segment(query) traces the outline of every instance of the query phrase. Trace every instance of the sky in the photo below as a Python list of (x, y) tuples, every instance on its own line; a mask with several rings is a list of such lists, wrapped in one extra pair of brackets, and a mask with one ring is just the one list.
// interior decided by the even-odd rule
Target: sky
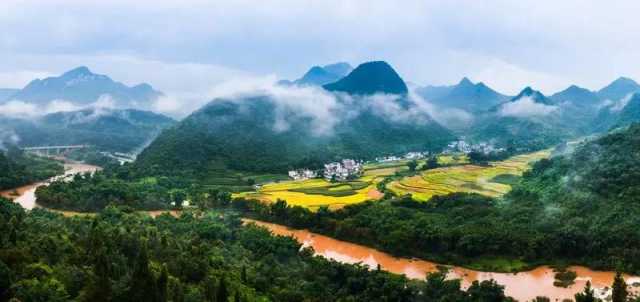
[(636, 15), (640, 8), (640, 1), (545, 0), (499, 1), (419, 1), (333, 0), (313, 1), (291, 0), (272, 1), (128, 0), (95, 1), (85, 0), (1, 0), (0, 5), (0, 88), (20, 88), (33, 79), (58, 74), (80, 65), (128, 84), (146, 82), (176, 98), (186, 100), (198, 98), (220, 83), (251, 77), (296, 79), (312, 66), (345, 61), (355, 66), (365, 61), (384, 60), (390, 63), (405, 80), (420, 85), (454, 84), (465, 76), (474, 81), (482, 81), (501, 92), (514, 95), (527, 85), (550, 94), (574, 84), (597, 90), (622, 75), (640, 80), (640, 24)]

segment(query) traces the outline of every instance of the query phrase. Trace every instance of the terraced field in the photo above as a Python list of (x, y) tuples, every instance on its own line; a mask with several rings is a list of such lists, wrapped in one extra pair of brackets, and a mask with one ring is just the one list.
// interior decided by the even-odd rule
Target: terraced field
[(501, 196), (508, 192), (511, 188), (510, 184), (516, 181), (515, 177), (519, 176), (530, 167), (530, 163), (550, 156), (550, 149), (533, 153), (515, 156), (501, 162), (491, 162), (489, 166), (463, 165), (444, 167), (426, 171), (419, 175), (404, 178), (387, 184), (387, 188), (398, 195), (411, 194), (415, 199), (425, 201), (436, 195), (444, 195), (455, 192), (472, 192), (493, 197)]
[(333, 209), (341, 207), (348, 204), (358, 203), (368, 200), (381, 198), (382, 194), (376, 190), (376, 185), (385, 177), (400, 172), (408, 170), (407, 161), (397, 161), (399, 162), (365, 165), (363, 175), (354, 181), (342, 183), (332, 183), (322, 179), (314, 179), (298, 181), (285, 181), (266, 184), (256, 192), (249, 192), (234, 194), (234, 197), (256, 198), (268, 202), (273, 202), (279, 199), (285, 200), (290, 204), (304, 206), (315, 210), (321, 206), (328, 206)]

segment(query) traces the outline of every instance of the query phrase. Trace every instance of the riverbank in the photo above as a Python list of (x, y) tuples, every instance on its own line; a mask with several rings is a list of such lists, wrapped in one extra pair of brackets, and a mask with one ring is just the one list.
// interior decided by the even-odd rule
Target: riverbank
[(0, 192), (0, 196), (12, 200), (12, 201), (20, 204), (24, 209), (30, 210), (38, 206), (36, 202), (35, 191), (39, 187), (61, 179), (67, 180), (77, 174), (90, 172), (91, 173), (103, 169), (97, 166), (66, 160), (65, 159), (64, 168), (64, 174), (59, 175), (52, 177), (47, 180), (11, 189), (5, 190)]
[[(553, 286), (555, 279), (553, 269), (548, 266), (542, 266), (526, 271), (515, 273), (484, 272), (456, 266), (445, 266), (449, 269), (448, 278), (455, 279), (461, 279), (463, 287), (467, 288), (474, 281), (480, 281), (493, 279), (505, 287), (505, 293), (521, 301), (529, 301), (538, 296), (547, 296), (553, 300), (572, 299), (575, 293), (582, 291), (587, 281), (590, 281), (598, 297), (605, 298), (611, 294), (610, 287), (616, 272), (597, 271), (581, 266), (572, 266), (567, 269), (577, 272), (577, 277), (574, 284), (566, 288)], [(270, 230), (273, 234), (293, 237), (305, 247), (312, 247), (316, 254), (339, 262), (352, 264), (361, 263), (375, 269), (379, 264), (381, 269), (394, 273), (404, 275), (410, 278), (423, 280), (428, 273), (437, 271), (441, 265), (437, 263), (423, 260), (408, 258), (399, 258), (372, 248), (336, 239), (304, 230), (292, 229), (281, 225), (249, 219), (244, 219), (244, 223), (254, 223)], [(640, 281), (638, 276), (625, 275), (630, 291), (636, 294), (640, 293), (640, 287), (636, 286)]]

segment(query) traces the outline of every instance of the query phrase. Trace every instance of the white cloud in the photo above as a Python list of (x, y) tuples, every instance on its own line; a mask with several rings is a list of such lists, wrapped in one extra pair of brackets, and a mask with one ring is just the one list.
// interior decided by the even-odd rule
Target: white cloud
[(54, 100), (48, 103), (44, 111), (45, 113), (62, 112), (66, 112), (79, 110), (83, 107), (73, 104), (72, 102), (63, 100)]
[[(371, 59), (382, 59), (390, 61), (406, 79), (423, 84), (452, 83), (465, 76), (488, 82), (510, 94), (527, 85), (540, 87), (547, 93), (568, 81), (595, 90), (621, 75), (640, 78), (640, 53), (635, 42), (640, 40), (640, 22), (630, 22), (640, 8), (639, 1), (518, 1), (498, 0), (487, 3), (480, 1), (403, 1), (401, 6), (392, 1), (313, 1), (277, 0), (257, 4), (253, 1), (160, 0), (156, 1), (4, 0), (0, 2), (0, 56), (4, 58), (1, 75), (21, 70), (40, 70), (57, 73), (62, 66), (93, 64), (126, 81), (148, 81), (171, 94), (191, 92), (203, 81), (224, 73), (221, 69), (245, 70), (253, 74), (276, 72), (289, 78), (301, 75), (310, 65), (346, 60), (354, 64)], [(122, 56), (174, 66), (168, 70), (153, 64), (127, 64), (126, 60), (105, 60), (103, 64), (98, 58)], [(15, 64), (13, 58), (22, 55), (40, 57), (33, 64), (26, 60)], [(0, 77), (0, 86), (15, 87), (16, 80)], [(191, 66), (194, 62), (207, 67)], [(181, 71), (173, 74), (169, 70)]]
[(10, 101), (0, 105), (0, 115), (11, 117), (20, 118), (29, 118), (35, 116), (39, 111), (36, 105), (15, 100)]
[(115, 104), (112, 98), (108, 95), (103, 95), (94, 103), (86, 105), (79, 105), (67, 100), (61, 100), (59, 99), (51, 101), (44, 105), (38, 105), (31, 103), (18, 100), (12, 100), (3, 104), (0, 104), (0, 116), (22, 119), (33, 119), (48, 114), (58, 112), (70, 112), (85, 109), (95, 109), (93, 114), (100, 114), (102, 110), (115, 108)]
[(634, 94), (630, 93), (623, 98), (617, 101), (605, 100), (605, 104), (609, 104), (611, 106), (610, 109), (612, 111), (620, 111), (625, 108), (632, 98)]
[(557, 106), (547, 105), (535, 102), (531, 97), (523, 97), (517, 100), (503, 104), (500, 109), (499, 113), (503, 116), (520, 117), (528, 118), (531, 117), (544, 116), (552, 113), (559, 109)]
[(273, 127), (277, 131), (289, 130), (288, 119), (294, 117), (303, 117), (310, 118), (312, 122), (312, 129), (316, 135), (326, 135), (331, 133), (335, 125), (340, 121), (341, 117), (338, 112), (343, 110), (341, 103), (339, 103), (334, 95), (319, 87), (309, 86), (300, 87), (296, 86), (282, 86), (276, 84), (277, 78), (273, 75), (265, 77), (240, 78), (224, 82), (214, 86), (209, 91), (207, 100), (226, 99), (244, 101), (251, 97), (266, 96), (276, 105), (276, 122)]

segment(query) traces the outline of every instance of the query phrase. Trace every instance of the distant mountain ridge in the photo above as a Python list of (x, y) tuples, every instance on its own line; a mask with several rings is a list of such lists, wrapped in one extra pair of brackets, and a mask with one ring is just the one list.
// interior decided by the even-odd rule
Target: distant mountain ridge
[(465, 77), (458, 84), (451, 86), (427, 86), (416, 89), (416, 93), (432, 103), (441, 107), (462, 109), (463, 110), (477, 112), (485, 110), (497, 105), (507, 100), (508, 96), (501, 94), (490, 88), (481, 82), (475, 84)]
[(143, 108), (150, 107), (150, 102), (163, 95), (163, 93), (156, 90), (148, 84), (144, 83), (130, 87), (124, 84), (115, 81), (106, 75), (96, 74), (92, 72), (86, 67), (82, 66), (66, 72), (59, 76), (33, 80), (26, 86), (11, 96), (11, 99), (42, 105), (54, 100), (63, 100), (72, 102), (77, 105), (85, 105), (93, 103), (97, 101), (102, 97), (107, 96), (115, 102), (115, 106), (119, 108)]
[[(345, 158), (370, 159), (387, 154), (397, 154), (418, 150), (439, 150), (456, 137), (426, 114), (420, 119), (401, 119), (381, 111), (379, 107), (392, 108), (400, 115), (410, 116), (418, 110), (405, 103), (407, 90), (406, 85), (389, 64), (382, 62), (370, 62), (361, 64), (342, 80), (323, 86), (330, 91), (342, 92), (335, 95), (337, 102), (344, 106), (346, 111), (331, 112), (338, 119), (329, 132), (321, 134), (315, 133), (318, 120), (278, 103), (274, 96), (268, 95), (236, 100), (224, 99), (215, 100), (164, 132), (146, 149), (139, 155), (136, 165), (141, 171), (154, 171), (151, 173), (179, 173), (206, 174), (213, 170), (226, 169), (237, 171), (265, 173), (285, 173), (288, 169), (301, 168), (320, 168), (325, 163)], [(360, 101), (378, 93), (386, 95), (384, 99), (370, 102)], [(350, 95), (343, 99), (344, 94)]]
[(597, 92), (598, 96), (603, 100), (609, 100), (616, 101), (621, 99), (630, 94), (640, 91), (640, 85), (633, 80), (629, 78), (624, 77), (620, 77), (610, 84), (603, 88)]
[(322, 66), (313, 66), (300, 78), (294, 81), (290, 81), (286, 80), (280, 81), (280, 84), (289, 85), (310, 86), (320, 86), (337, 81), (350, 73), (354, 69), (351, 65), (345, 62), (340, 62)]
[(564, 123), (562, 108), (555, 105), (553, 101), (539, 91), (526, 86), (518, 95), (499, 105), (493, 107), (484, 113), (478, 116), (471, 131), (471, 137), (479, 141), (490, 141), (502, 147), (515, 147), (525, 150), (535, 150), (555, 144), (574, 135), (574, 129), (568, 129)]
[(77, 111), (51, 113), (35, 119), (20, 119), (0, 116), (0, 132), (13, 133), (18, 139), (17, 143), (21, 146), (57, 145), (74, 144), (86, 144), (94, 146), (103, 151), (131, 152), (143, 146), (163, 129), (174, 124), (174, 120), (166, 116), (147, 111), (131, 109), (116, 109), (93, 108)]
[(601, 100), (597, 93), (584, 88), (580, 87), (576, 85), (571, 85), (566, 89), (562, 91), (558, 92), (554, 94), (550, 97), (555, 103), (570, 103), (574, 105), (581, 106), (594, 106), (601, 102)]

